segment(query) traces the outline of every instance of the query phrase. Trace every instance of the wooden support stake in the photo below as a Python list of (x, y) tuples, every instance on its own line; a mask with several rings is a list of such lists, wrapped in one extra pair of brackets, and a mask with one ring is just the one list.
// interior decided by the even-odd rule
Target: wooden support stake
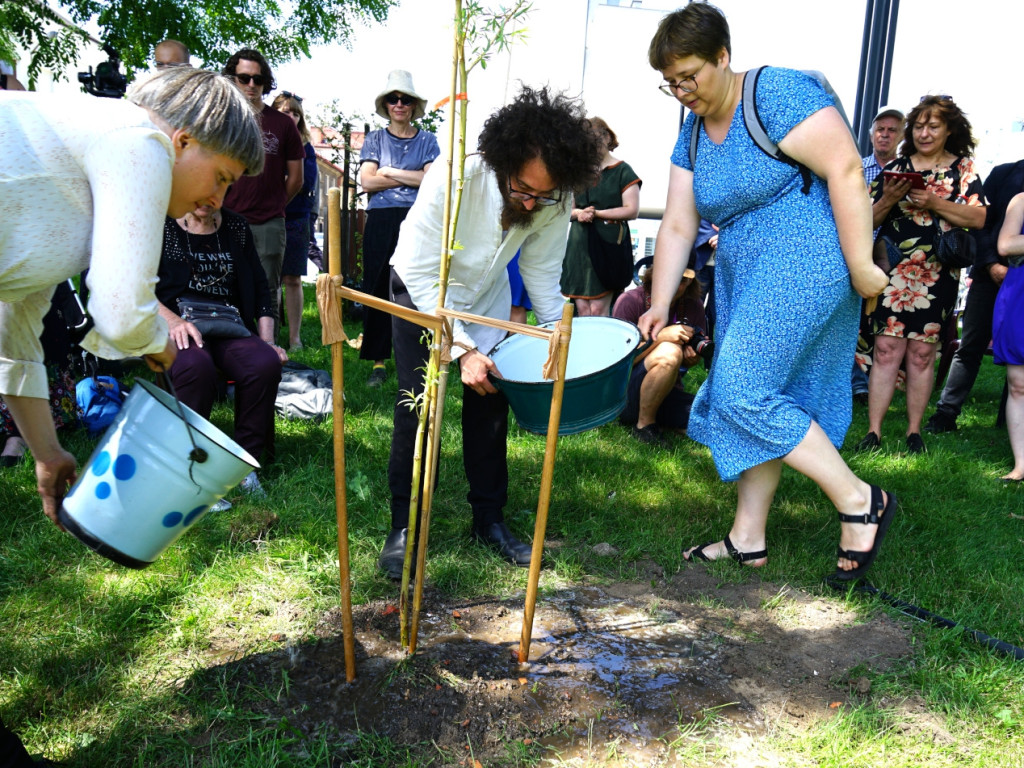
[(573, 306), (566, 302), (560, 322), (561, 334), (558, 347), (557, 378), (554, 382), (546, 439), (545, 453), (530, 564), (522, 630), (518, 659), (521, 664), (528, 661), (544, 543), (553, 477), (565, 381), (573, 312)]
[(415, 653), (417, 645), (418, 629), (425, 572), (425, 563), (429, 537), (429, 525), (439, 460), (440, 432), (443, 416), (448, 374), (448, 362), (441, 362), (439, 369), (439, 374), (431, 404), (431, 412), (428, 416), (428, 430), (425, 451), (426, 471), (424, 479), (420, 534), (416, 563), (416, 574), (408, 649), (410, 655)]
[[(356, 678), (355, 661), (354, 630), (352, 615), (346, 480), (344, 430), (343, 341), (331, 344), (332, 366), (332, 393), (334, 426), (333, 433), (335, 498), (342, 611), (343, 641), (347, 682), (352, 683)], [(328, 193), (329, 275), (336, 276), (341, 275), (341, 224), (340, 189), (332, 188)]]

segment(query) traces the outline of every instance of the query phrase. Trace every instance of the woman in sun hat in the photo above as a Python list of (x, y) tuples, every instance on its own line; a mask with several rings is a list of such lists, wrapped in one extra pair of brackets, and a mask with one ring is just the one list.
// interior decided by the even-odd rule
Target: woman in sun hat
[[(360, 157), (360, 183), (368, 195), (367, 214), (363, 237), (363, 291), (384, 299), (388, 298), (389, 261), (396, 246), (400, 227), (415, 199), (424, 174), (439, 154), (439, 147), (433, 134), (412, 124), (425, 114), (426, 100), (415, 91), (410, 72), (396, 69), (389, 74), (386, 85), (374, 101), (377, 114), (389, 121), (385, 128), (372, 131), (365, 138)], [(364, 330), (360, 358), (375, 362), (367, 386), (379, 387), (386, 378), (385, 360), (391, 356), (391, 317), (383, 312), (367, 308), (364, 318)]]

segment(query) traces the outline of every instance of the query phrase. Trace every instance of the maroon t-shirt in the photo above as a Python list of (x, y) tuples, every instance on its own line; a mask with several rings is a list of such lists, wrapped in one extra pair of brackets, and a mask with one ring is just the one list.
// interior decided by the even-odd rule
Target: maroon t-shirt
[(224, 207), (242, 215), (251, 224), (259, 224), (285, 216), (287, 161), (304, 159), (304, 148), (297, 128), (292, 118), (266, 105), (260, 116), (264, 142), (265, 156), (264, 170), (258, 177), (244, 176), (231, 186), (224, 200)]
[[(621, 294), (616, 301), (612, 313), (613, 317), (636, 324), (642, 314), (650, 308), (642, 287), (637, 286)], [(668, 321), (669, 325), (681, 322), (692, 327), (700, 327), (706, 334), (707, 330), (707, 322), (703, 306), (699, 299), (684, 297), (681, 301), (677, 301), (670, 310)]]

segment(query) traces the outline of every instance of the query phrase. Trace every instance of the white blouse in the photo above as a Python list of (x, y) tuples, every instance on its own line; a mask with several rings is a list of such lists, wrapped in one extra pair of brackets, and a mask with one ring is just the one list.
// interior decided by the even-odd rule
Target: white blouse
[(0, 394), (47, 398), (48, 392), (40, 335), (54, 285), (88, 268), (89, 312), (96, 324), (81, 345), (102, 358), (136, 356), (163, 351), (167, 338), (167, 324), (158, 315), (154, 292), (175, 157), (169, 137), (151, 122), (146, 111), (128, 102), (90, 96), (57, 96), (0, 90)]
[[(452, 257), (446, 303), (448, 308), (508, 321), (512, 296), (505, 267), (520, 250), (519, 269), (539, 323), (559, 320), (564, 302), (559, 287), (571, 211), (567, 204), (536, 208), (527, 227), (514, 227), (502, 238), (501, 217), (504, 201), (495, 175), (478, 154), (466, 158), (464, 187), (456, 237), (457, 248)], [(447, 173), (446, 163), (436, 161), (426, 173), (417, 198), (403, 224), (391, 264), (406, 286), (413, 304), (421, 311), (434, 312), (437, 303), (444, 196)], [(488, 354), (506, 333), (491, 326), (453, 322), (453, 341)], [(465, 351), (458, 346), (452, 348), (452, 358), (459, 358)]]

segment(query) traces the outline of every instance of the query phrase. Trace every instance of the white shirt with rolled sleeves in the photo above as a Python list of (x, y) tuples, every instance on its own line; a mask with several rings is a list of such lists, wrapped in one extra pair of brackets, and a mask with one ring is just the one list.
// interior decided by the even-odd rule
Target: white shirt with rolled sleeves
[[(560, 205), (535, 207), (528, 226), (511, 228), (503, 238), (501, 218), (504, 201), (495, 174), (478, 154), (467, 156), (461, 208), (456, 238), (458, 246), (452, 258), (445, 307), (506, 321), (512, 304), (506, 266), (520, 250), (519, 268), (539, 323), (559, 320), (564, 302), (559, 285), (571, 211), (568, 199)], [(405, 219), (391, 263), (408, 290), (415, 307), (429, 313), (437, 307), (444, 197), (447, 172), (446, 163), (436, 161), (426, 173), (416, 201)], [(489, 354), (506, 332), (476, 323), (453, 322), (453, 357), (457, 358), (466, 351), (460, 345)]]
[(146, 111), (130, 103), (84, 95), (55, 97), (33, 93), (0, 92), (0, 393), (43, 398), (49, 397), (40, 335), (54, 285), (88, 268), (89, 310), (95, 325), (81, 346), (103, 358), (138, 356), (163, 351), (168, 337), (166, 322), (158, 316), (154, 291), (175, 156), (168, 136), (151, 122)]

